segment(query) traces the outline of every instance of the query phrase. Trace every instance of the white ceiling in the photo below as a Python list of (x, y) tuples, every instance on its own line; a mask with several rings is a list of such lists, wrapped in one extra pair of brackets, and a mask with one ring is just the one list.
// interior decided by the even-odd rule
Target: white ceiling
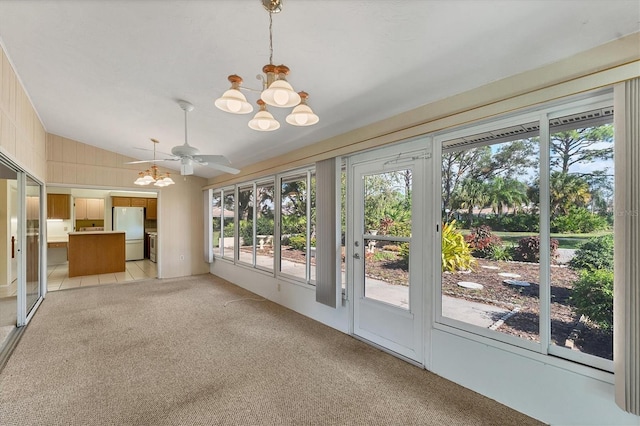
[[(255, 132), (246, 126), (252, 115), (231, 115), (218, 110), (212, 102), (228, 88), (227, 75), (240, 74), (248, 87), (260, 88), (256, 75), (269, 60), (268, 14), (259, 0), (180, 1), (125, 0), (0, 0), (0, 40), (48, 132), (136, 158), (149, 158), (149, 153), (135, 148), (152, 148), (149, 137), (161, 140), (157, 150), (165, 152), (184, 142), (184, 114), (175, 101), (185, 99), (196, 107), (189, 115), (189, 142), (206, 154), (223, 154), (238, 168), (302, 147), (466, 90), (553, 62), (640, 30), (640, 2), (636, 0), (535, 0), (434, 0), (284, 0), (283, 12), (273, 15), (274, 64), (284, 63), (292, 69), (288, 79), (295, 89), (309, 92), (309, 104), (320, 117), (318, 125), (299, 128), (284, 123), (285, 111), (270, 108), (283, 127), (272, 133)], [(205, 167), (196, 167), (195, 175), (213, 177), (219, 172)], [(247, 99), (253, 104), (258, 96), (247, 91)]]

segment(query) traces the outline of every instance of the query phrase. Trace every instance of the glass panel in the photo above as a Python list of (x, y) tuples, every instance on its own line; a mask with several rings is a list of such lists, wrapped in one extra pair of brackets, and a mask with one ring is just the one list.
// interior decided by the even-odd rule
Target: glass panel
[[(407, 238), (411, 236), (411, 206), (412, 172), (409, 168), (364, 176), (364, 218), (365, 234)], [(382, 301), (402, 308), (409, 309), (409, 244), (407, 240), (377, 239), (372, 237), (365, 240), (365, 260), (364, 264), (365, 288), (365, 297)]]
[[(614, 164), (613, 159), (614, 137), (611, 113), (608, 118), (597, 123), (576, 123), (576, 115), (551, 120), (550, 157), (550, 222), (552, 237), (558, 244), (558, 249), (552, 258), (551, 273), (551, 322), (552, 344), (567, 347), (577, 351), (613, 360), (613, 224)], [(599, 110), (577, 115), (588, 117), (598, 117)], [(568, 127), (563, 123), (573, 123)]]
[(222, 200), (220, 192), (214, 192), (212, 196), (212, 232), (213, 230), (212, 239), (212, 247), (214, 256), (217, 257), (221, 256), (222, 218), (225, 212), (222, 206)]
[(26, 237), (26, 312), (29, 313), (41, 296), (40, 285), (40, 240), (41, 230), (40, 211), (41, 199), (40, 195), (41, 191), (41, 186), (37, 183), (27, 176), (26, 181), (26, 194), (27, 198), (26, 203), (27, 208)]
[(252, 186), (247, 188), (240, 188), (238, 192), (238, 212), (239, 234), (239, 250), (238, 257), (241, 262), (247, 263), (253, 265), (254, 255), (253, 253), (254, 249), (253, 226), (254, 203), (253, 190)]
[(308, 235), (310, 244), (308, 245), (309, 271), (309, 281), (314, 285), (316, 278), (316, 207), (316, 180), (315, 173), (312, 173), (310, 177), (310, 216), (309, 220), (310, 226), (310, 230)]
[(15, 329), (17, 322), (17, 280), (18, 268), (17, 264), (18, 214), (17, 177), (16, 172), (0, 163), (0, 185), (0, 258), (1, 262), (0, 267), (0, 352), (9, 334)]
[(275, 216), (274, 195), (274, 183), (267, 183), (265, 184), (258, 184), (256, 190), (258, 202), (258, 209), (256, 212), (256, 266), (268, 269), (273, 271), (274, 265), (274, 247), (273, 240), (275, 225), (274, 220)]
[(402, 241), (394, 241), (370, 239), (365, 239), (365, 250), (364, 275), (365, 279), (364, 288), (365, 297), (386, 303), (409, 310), (409, 243)]
[(539, 342), (539, 287), (540, 283), (539, 250), (539, 149), (537, 123), (530, 123), (466, 137), (462, 140), (444, 142), (442, 160), (442, 286), (441, 303), (443, 316), (508, 335)]
[(234, 234), (235, 201), (233, 190), (225, 191), (223, 193), (224, 204), (223, 205), (224, 212), (223, 219), (224, 226), (222, 247), (223, 253), (223, 258), (234, 260), (234, 249), (235, 245)]
[(281, 182), (281, 249), (280, 253), (281, 259), (280, 271), (284, 274), (292, 275), (306, 281), (307, 225), (307, 173), (293, 177), (283, 178)]

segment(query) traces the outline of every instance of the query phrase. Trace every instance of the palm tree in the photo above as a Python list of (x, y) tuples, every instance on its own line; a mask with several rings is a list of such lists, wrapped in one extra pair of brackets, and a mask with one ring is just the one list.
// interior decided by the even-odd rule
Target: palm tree
[(588, 183), (581, 177), (574, 175), (557, 171), (553, 171), (550, 177), (550, 209), (552, 217), (560, 215), (564, 215), (568, 213), (571, 207), (586, 207), (591, 200), (591, 196)]
[(527, 192), (527, 185), (515, 179), (499, 177), (495, 177), (488, 182), (488, 188), (489, 202), (495, 214), (502, 215), (504, 207), (510, 208), (513, 207), (518, 206), (528, 201)]

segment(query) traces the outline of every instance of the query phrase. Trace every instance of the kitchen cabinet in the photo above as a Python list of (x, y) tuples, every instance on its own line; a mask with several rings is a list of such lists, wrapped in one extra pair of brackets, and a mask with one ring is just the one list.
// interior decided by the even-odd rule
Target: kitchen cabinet
[(131, 207), (141, 207), (146, 208), (147, 206), (147, 200), (148, 199), (144, 198), (131, 197), (130, 202)]
[(70, 195), (68, 194), (47, 194), (47, 219), (71, 219)]
[(131, 205), (131, 198), (129, 197), (112, 197), (112, 206), (115, 207), (130, 207)]
[(156, 220), (157, 218), (157, 199), (148, 198), (147, 201), (146, 219), (152, 220)]
[(104, 199), (90, 198), (75, 198), (75, 216), (76, 220), (104, 220)]

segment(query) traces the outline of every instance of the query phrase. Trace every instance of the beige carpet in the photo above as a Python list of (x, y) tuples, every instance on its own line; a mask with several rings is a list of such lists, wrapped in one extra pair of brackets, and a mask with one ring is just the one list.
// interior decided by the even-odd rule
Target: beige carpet
[(306, 425), (536, 425), (540, 423), (491, 400), (393, 357), (348, 336), (273, 303), (248, 299), (257, 296), (213, 276), (206, 275), (175, 280), (155, 280), (61, 291), (49, 294), (32, 321), (0, 376), (0, 425)]

